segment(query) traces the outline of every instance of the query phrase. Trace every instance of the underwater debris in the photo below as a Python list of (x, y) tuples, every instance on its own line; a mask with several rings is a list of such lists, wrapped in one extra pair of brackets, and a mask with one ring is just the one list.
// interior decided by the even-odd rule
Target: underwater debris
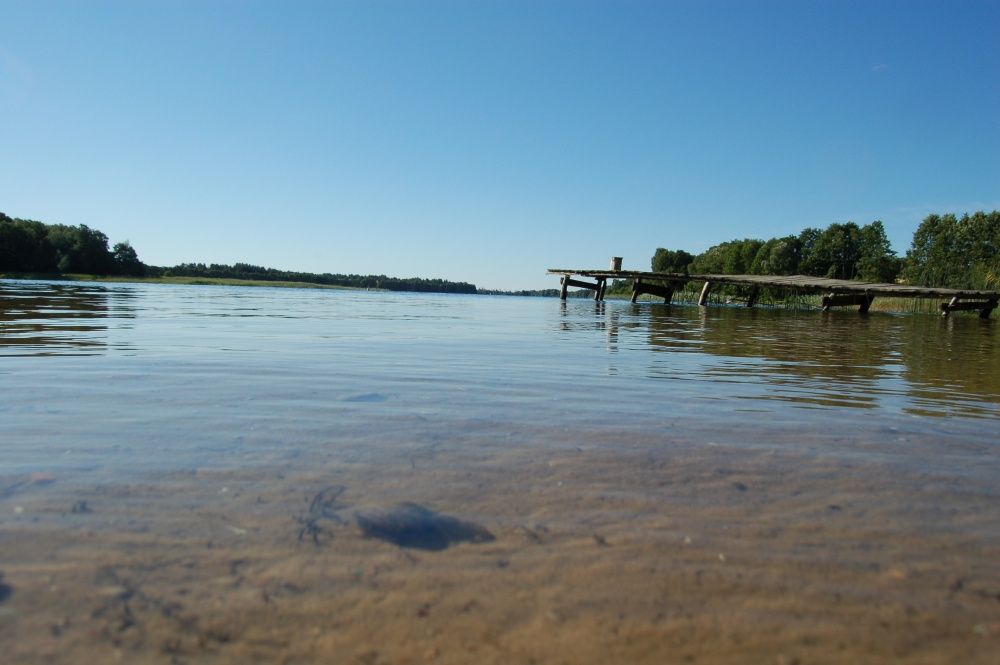
[(344, 525), (344, 521), (337, 512), (344, 507), (337, 504), (337, 500), (347, 489), (341, 485), (332, 485), (316, 493), (312, 500), (307, 514), (296, 518), (301, 527), (298, 533), (298, 540), (302, 541), (308, 536), (316, 546), (320, 545), (319, 535), (324, 531), (318, 522), (322, 519), (329, 519)]
[(437, 513), (432, 510), (414, 503), (403, 503), (389, 509), (358, 512), (354, 517), (365, 536), (386, 541), (401, 547), (436, 551), (445, 549), (451, 545), (462, 542), (484, 543), (495, 540), (494, 535), (480, 525)]

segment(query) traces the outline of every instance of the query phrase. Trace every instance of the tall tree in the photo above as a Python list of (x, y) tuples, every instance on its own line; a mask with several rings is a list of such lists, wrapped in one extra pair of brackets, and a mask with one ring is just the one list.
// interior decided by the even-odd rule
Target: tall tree
[(773, 238), (764, 243), (759, 250), (750, 268), (750, 274), (767, 275), (792, 275), (798, 272), (801, 259), (801, 241), (796, 236), (788, 236), (780, 238)]
[(659, 272), (680, 273), (684, 274), (688, 273), (688, 267), (693, 259), (693, 255), (683, 250), (669, 250), (661, 247), (656, 249), (651, 262), (652, 271)]
[(892, 251), (890, 244), (881, 221), (875, 221), (860, 228), (859, 237), (859, 254), (856, 273), (858, 278), (868, 281), (888, 283), (894, 281), (901, 268), (901, 262)]
[(808, 253), (804, 254), (801, 267), (804, 274), (837, 279), (851, 279), (855, 277), (860, 248), (860, 229), (855, 223), (850, 222), (843, 224), (835, 223), (830, 225), (815, 238)]
[(128, 241), (116, 243), (112, 251), (114, 270), (115, 274), (134, 276), (143, 276), (146, 272), (146, 267), (139, 259), (137, 253)]
[(108, 239), (106, 234), (82, 224), (78, 226), (50, 225), (48, 234), (49, 239), (56, 251), (58, 271), (65, 273), (82, 273), (100, 275), (106, 275), (112, 271), (114, 263), (113, 258), (108, 248)]
[(748, 273), (757, 255), (764, 243), (757, 239), (745, 239), (726, 242), (711, 247), (703, 253), (695, 257), (690, 264), (690, 272), (698, 274), (741, 274)]
[(0, 270), (19, 272), (55, 272), (57, 261), (55, 251), (48, 239), (48, 230), (45, 224), (36, 221), (11, 218), (0, 212)]
[(952, 214), (931, 214), (926, 217), (915, 232), (911, 245), (906, 257), (904, 275), (912, 283), (931, 287), (987, 288), (994, 289), (1000, 287), (1000, 211), (968, 213), (959, 218)]

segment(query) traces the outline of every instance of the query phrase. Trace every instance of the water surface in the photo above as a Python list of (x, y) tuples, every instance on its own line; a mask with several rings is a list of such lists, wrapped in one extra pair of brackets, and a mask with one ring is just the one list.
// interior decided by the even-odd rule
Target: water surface
[[(660, 305), (592, 301), (290, 289), (1, 281), (0, 286), (0, 570), (9, 593), (0, 602), (0, 641), (15, 645), (18, 662), (75, 662), (125, 656), (129, 662), (316, 661), (338, 655), (343, 662), (626, 662), (703, 661), (812, 662), (989, 662), (1000, 641), (1000, 525), (997, 452), (1000, 388), (996, 321), (974, 318)], [(411, 504), (495, 535), (429, 552), (366, 536), (355, 518)]]

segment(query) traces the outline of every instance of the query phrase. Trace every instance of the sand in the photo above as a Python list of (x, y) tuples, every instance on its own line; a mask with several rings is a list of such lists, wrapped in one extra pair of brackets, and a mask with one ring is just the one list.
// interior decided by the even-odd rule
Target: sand
[[(928, 470), (904, 461), (934, 442), (909, 439), (865, 455), (866, 439), (843, 442), (836, 455), (794, 444), (795, 434), (750, 446), (713, 442), (702, 432), (685, 438), (651, 437), (609, 442), (596, 435), (575, 445), (464, 442), (411, 448), (389, 460), (313, 449), (292, 460), (146, 473), (130, 479), (48, 472), (0, 479), (0, 568), (7, 591), (0, 603), (0, 640), (8, 663), (776, 663), (1000, 663), (1000, 548), (997, 491), (988, 473)], [(352, 515), (409, 501), (483, 526), (496, 540), (459, 543), (440, 551), (415, 550), (364, 536)], [(334, 517), (322, 517), (305, 529), (316, 494), (333, 485), (343, 485)]]

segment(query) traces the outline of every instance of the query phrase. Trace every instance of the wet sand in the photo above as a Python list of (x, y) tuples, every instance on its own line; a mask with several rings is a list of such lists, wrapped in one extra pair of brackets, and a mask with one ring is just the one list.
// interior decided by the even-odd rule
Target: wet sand
[[(345, 446), (309, 447), (297, 455), (187, 471), (151, 472), (128, 480), (91, 473), (0, 476), (0, 569), (9, 591), (0, 603), (0, 642), (10, 663), (776, 663), (997, 663), (1000, 652), (1000, 503), (995, 482), (995, 457), (981, 438), (943, 444), (934, 436), (875, 429), (843, 434), (771, 429), (612, 434), (521, 432), (496, 441), (492, 427), (469, 425), (451, 440), (396, 442), (364, 455)], [(363, 535), (354, 514), (409, 501), (484, 527), (496, 540), (455, 544), (439, 552), (409, 549)], [(345, 488), (330, 509), (306, 529), (316, 495), (334, 484)], [(963, 448), (983, 447), (983, 465), (976, 458)]]

